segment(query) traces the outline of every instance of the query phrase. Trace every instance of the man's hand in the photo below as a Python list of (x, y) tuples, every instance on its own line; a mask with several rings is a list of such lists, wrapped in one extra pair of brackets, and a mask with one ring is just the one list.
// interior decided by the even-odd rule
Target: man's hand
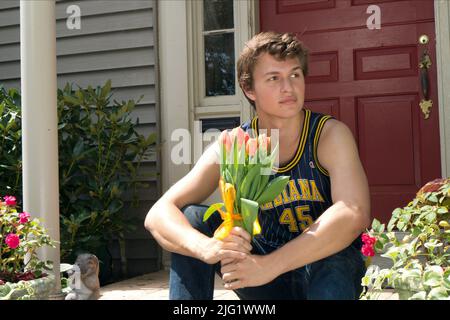
[(278, 276), (271, 265), (272, 262), (268, 258), (268, 256), (256, 255), (246, 255), (243, 259), (231, 261), (226, 264), (222, 263), (221, 274), (222, 272), (222, 278), (225, 283), (224, 287), (227, 289), (233, 290), (246, 287), (252, 287), (267, 284)]
[(243, 229), (239, 227), (234, 227), (229, 234), (223, 241), (213, 238), (209, 238), (203, 246), (201, 254), (201, 260), (209, 264), (214, 264), (220, 261), (238, 261), (250, 254), (252, 247), (250, 243), (251, 239), (250, 235)]

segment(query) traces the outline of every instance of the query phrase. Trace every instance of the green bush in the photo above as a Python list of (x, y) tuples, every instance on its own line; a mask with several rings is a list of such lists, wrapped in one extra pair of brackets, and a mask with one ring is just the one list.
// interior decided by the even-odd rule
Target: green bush
[[(137, 103), (133, 100), (119, 102), (112, 101), (111, 82), (107, 81), (104, 86), (73, 89), (68, 83), (63, 90), (58, 89), (58, 119), (60, 206), (61, 244), (61, 261), (72, 263), (79, 252), (84, 251), (96, 253), (104, 249), (110, 240), (115, 237), (123, 239), (124, 233), (130, 230), (135, 224), (123, 209), (124, 201), (131, 197), (132, 203), (137, 204), (136, 192), (138, 188), (146, 188), (145, 184), (139, 182), (138, 170), (142, 161), (152, 153), (156, 138), (155, 133), (145, 137), (136, 131), (136, 125), (129, 116)], [(4, 106), (2, 116), (0, 129), (4, 131), (0, 165), (0, 187), (3, 194), (11, 193), (21, 199), (21, 148), (20, 125), (20, 96), (16, 90), (11, 90), (7, 95), (3, 89), (3, 98), (0, 105)]]
[(0, 85), (0, 129), (1, 133), (0, 142), (0, 194), (5, 195), (20, 195), (21, 200), (22, 188), (21, 178), (22, 172), (21, 149), (21, 128), (20, 93), (15, 89), (7, 90)]
[[(406, 207), (394, 209), (387, 227), (375, 219), (369, 232), (376, 240), (374, 250), (392, 261), (392, 267), (380, 269), (376, 264), (369, 267), (362, 281), (362, 285), (366, 288), (362, 299), (377, 299), (384, 288), (391, 287), (397, 293), (401, 299), (424, 300), (444, 299), (449, 300), (450, 294), (450, 178), (440, 178), (425, 184), (418, 192), (415, 198)], [(394, 230), (402, 231), (405, 235), (401, 239), (395, 234)]]

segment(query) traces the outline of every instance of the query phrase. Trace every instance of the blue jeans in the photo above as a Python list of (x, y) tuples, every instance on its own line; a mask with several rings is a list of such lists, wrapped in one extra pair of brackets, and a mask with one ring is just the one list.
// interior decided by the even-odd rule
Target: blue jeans
[[(362, 255), (355, 246), (351, 245), (345, 249), (331, 256), (305, 266), (280, 275), (272, 281), (262, 286), (241, 288), (234, 291), (240, 299), (253, 300), (353, 300), (358, 299), (362, 290), (361, 280), (366, 270)], [(194, 299), (207, 300), (213, 299), (215, 273), (220, 274), (220, 263), (213, 265), (207, 264), (197, 259), (172, 252), (169, 285), (169, 299), (174, 300), (190, 300)], [(207, 236), (211, 237), (222, 221), (218, 214), (213, 214), (206, 223), (202, 221), (204, 213), (208, 206), (191, 205), (181, 209), (193, 227)], [(274, 248), (269, 248), (255, 238), (252, 244), (252, 253), (261, 255), (270, 252)]]

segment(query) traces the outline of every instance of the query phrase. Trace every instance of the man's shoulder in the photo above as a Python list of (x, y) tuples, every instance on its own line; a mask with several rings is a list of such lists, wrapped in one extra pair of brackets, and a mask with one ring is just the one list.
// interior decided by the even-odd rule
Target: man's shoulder
[(328, 119), (327, 120), (324, 124), (323, 129), (323, 135), (325, 135), (325, 132), (340, 132), (344, 131), (349, 130), (348, 126), (343, 122), (332, 117)]
[(332, 143), (336, 143), (340, 144), (349, 142), (349, 140), (353, 139), (353, 135), (349, 127), (343, 122), (334, 118), (329, 118), (324, 124), (319, 142), (322, 145)]

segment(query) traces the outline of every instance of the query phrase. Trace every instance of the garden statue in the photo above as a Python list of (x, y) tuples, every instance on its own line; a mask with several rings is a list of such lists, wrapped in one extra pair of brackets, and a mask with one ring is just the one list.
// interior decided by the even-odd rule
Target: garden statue
[(92, 254), (85, 253), (78, 256), (72, 269), (68, 271), (69, 275), (69, 284), (72, 291), (66, 296), (65, 300), (95, 300), (99, 299), (100, 295), (99, 268), (99, 261), (97, 257)]

